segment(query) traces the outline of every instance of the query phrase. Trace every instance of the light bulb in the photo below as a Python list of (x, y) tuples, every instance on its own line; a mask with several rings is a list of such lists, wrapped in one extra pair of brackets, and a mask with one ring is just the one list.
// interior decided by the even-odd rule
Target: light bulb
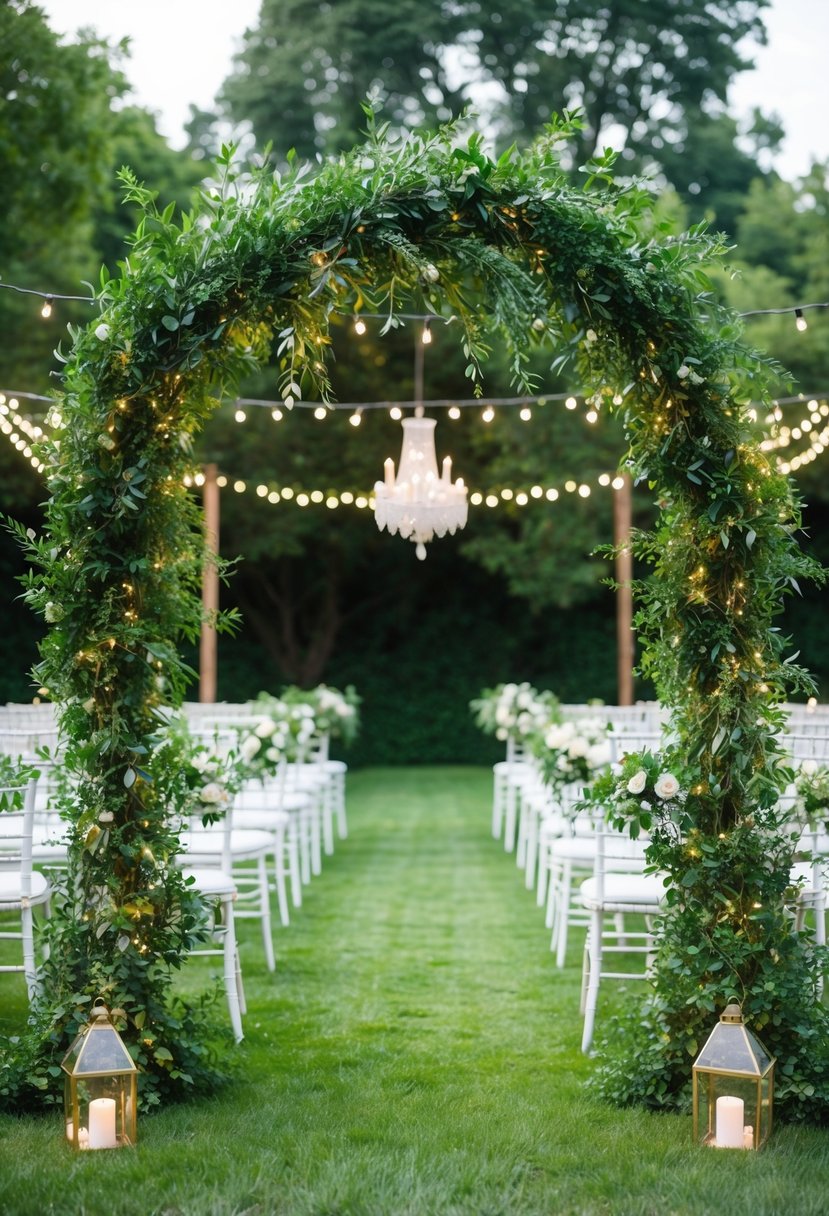
[(235, 412), (235, 419), (237, 423), (241, 423), (245, 422), (247, 417), (246, 412), (242, 409), (237, 409)]
[(432, 343), (431, 321), (427, 318), (424, 323), (421, 339), (423, 345), (428, 345)]
[(459, 407), (455, 406), (451, 406), (448, 410), (448, 418), (455, 420), (459, 419), (461, 415), (461, 411)]
[(275, 407), (271, 412), (271, 416), (274, 421), (277, 422), (281, 421), (283, 417), (283, 414), (281, 410)]
[(402, 411), (399, 407), (395, 406), (390, 409), (390, 417), (396, 421), (402, 419)]
[(361, 423), (362, 419), (362, 411), (358, 410), (350, 416), (349, 419), (350, 424), (354, 427), (359, 427)]
[(569, 410), (573, 410), (577, 408), (577, 401), (575, 397), (569, 396), (565, 401), (565, 407)]
[(495, 412), (492, 406), (487, 406), (482, 412), (481, 416), (483, 423), (490, 423), (495, 418)]
[(45, 299), (41, 309), (41, 315), (44, 319), (48, 319), (52, 313), (53, 297), (48, 295)]
[(532, 416), (532, 412), (530, 408), (525, 407), (520, 410), (520, 419), (526, 422), (531, 420)]
[(804, 333), (808, 328), (808, 324), (801, 309), (797, 308), (795, 311), (795, 322), (797, 330)]
[(361, 336), (365, 334), (367, 330), (364, 320), (358, 315), (355, 315), (354, 330), (357, 335)]
[(314, 417), (318, 420), (324, 420), (326, 417), (328, 412), (324, 406), (317, 406), (314, 411)]

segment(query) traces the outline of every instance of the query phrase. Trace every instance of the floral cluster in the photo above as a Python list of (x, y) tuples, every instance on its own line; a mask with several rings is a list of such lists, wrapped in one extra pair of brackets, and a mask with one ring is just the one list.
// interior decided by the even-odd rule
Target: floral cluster
[(220, 820), (232, 804), (233, 800), (241, 785), (242, 777), (238, 754), (235, 749), (224, 747), (217, 738), (214, 742), (196, 740), (191, 736), (185, 718), (175, 718), (170, 722), (156, 755), (157, 760), (163, 756), (175, 769), (174, 789), (170, 790), (170, 800), (182, 821), (197, 816), (206, 825)]
[(244, 776), (262, 778), (276, 775), (284, 762), (301, 762), (306, 759), (318, 732), (313, 706), (305, 702), (292, 702), (262, 694), (252, 708), (260, 715), (255, 726), (242, 728), (239, 732), (239, 753)]
[(282, 701), (291, 704), (307, 704), (313, 711), (317, 731), (320, 735), (342, 740), (347, 744), (353, 741), (359, 730), (360, 723), (359, 712), (360, 698), (351, 684), (343, 691), (322, 684), (313, 689), (308, 690), (292, 687), (284, 689), (281, 696)]
[(470, 708), (475, 715), (476, 724), (486, 733), (494, 735), (500, 741), (514, 740), (523, 741), (537, 734), (558, 719), (558, 700), (551, 692), (540, 692), (525, 681), (519, 684), (511, 683), (500, 684), (493, 689), (484, 689), (479, 697), (470, 703)]
[(612, 758), (607, 722), (599, 717), (589, 717), (573, 721), (553, 722), (533, 737), (530, 743), (530, 749), (538, 761), (545, 782), (557, 793), (566, 784), (592, 781), (599, 772), (609, 766)]
[(635, 838), (641, 831), (660, 833), (676, 839), (687, 829), (685, 809), (689, 791), (673, 770), (677, 767), (667, 754), (656, 754), (644, 749), (624, 756), (621, 761), (596, 779), (586, 792), (584, 804), (600, 810), (615, 828), (629, 831)]
[(812, 760), (806, 760), (801, 763), (795, 783), (798, 812), (806, 824), (815, 825), (822, 823), (829, 825), (829, 768)]

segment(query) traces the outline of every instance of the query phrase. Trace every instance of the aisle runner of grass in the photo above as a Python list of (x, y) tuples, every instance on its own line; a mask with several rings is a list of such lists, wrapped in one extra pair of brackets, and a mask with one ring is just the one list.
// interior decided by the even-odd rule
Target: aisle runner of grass
[[(277, 975), (264, 971), (255, 925), (243, 926), (243, 966), (249, 1005), (237, 1082), (214, 1099), (173, 1109), (141, 1121), (138, 1151), (73, 1157), (60, 1143), (60, 1118), (0, 1120), (0, 1210), (6, 1215), (84, 1212), (85, 1216), (271, 1216), (475, 1216), (523, 1214), (730, 1216), (824, 1216), (829, 1210), (829, 1138), (824, 1131), (781, 1129), (765, 1154), (703, 1152), (690, 1146), (689, 1119), (613, 1110), (584, 1095), (584, 1082), (593, 1066), (579, 1054), (577, 948), (567, 972), (556, 973), (541, 918), (514, 865), (489, 835), (490, 775), (481, 769), (366, 770), (349, 779), (350, 835), (311, 886), (290, 930), (279, 932)], [(209, 963), (189, 962), (185, 982), (194, 987), (208, 983)], [(17, 979), (0, 977), (10, 992)]]

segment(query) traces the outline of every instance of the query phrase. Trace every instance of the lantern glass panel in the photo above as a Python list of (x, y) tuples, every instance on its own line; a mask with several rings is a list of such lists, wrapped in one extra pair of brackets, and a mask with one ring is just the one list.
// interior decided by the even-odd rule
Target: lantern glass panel
[(110, 1021), (105, 1006), (96, 1004), (92, 1012), (93, 1019), (76, 1038), (63, 1060), (62, 1066), (66, 1074), (65, 1091), (65, 1126), (67, 1140), (77, 1149), (115, 1148), (136, 1143), (137, 1068), (120, 1036)]
[(744, 1024), (739, 1006), (733, 1003), (727, 1007), (698, 1056), (693, 1068), (694, 1140), (708, 1145), (730, 1148), (760, 1148), (771, 1134), (774, 1060)]

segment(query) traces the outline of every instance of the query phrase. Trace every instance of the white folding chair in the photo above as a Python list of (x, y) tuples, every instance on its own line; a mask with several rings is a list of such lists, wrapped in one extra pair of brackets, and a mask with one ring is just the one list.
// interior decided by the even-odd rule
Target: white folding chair
[(42, 906), (48, 916), (51, 886), (44, 875), (32, 868), (32, 846), (37, 778), (33, 777), (26, 784), (0, 787), (0, 912), (20, 912), (21, 924), (20, 930), (2, 930), (0, 939), (22, 941), (23, 964), (3, 964), (0, 972), (24, 972), (29, 1001), (36, 995), (38, 986), (37, 969), (35, 959), (33, 909)]
[[(588, 1053), (592, 1043), (599, 989), (601, 979), (647, 979), (647, 958), (653, 951), (653, 920), (661, 911), (666, 893), (662, 875), (644, 873), (646, 840), (633, 840), (602, 825), (597, 828), (593, 876), (581, 883), (581, 900), (590, 917), (584, 956), (582, 995), (584, 1019), (582, 1051)], [(604, 970), (606, 955), (646, 955), (645, 971)], [(646, 929), (632, 932), (616, 923), (615, 917), (631, 913), (645, 917)], [(606, 918), (613, 918), (611, 928)]]

